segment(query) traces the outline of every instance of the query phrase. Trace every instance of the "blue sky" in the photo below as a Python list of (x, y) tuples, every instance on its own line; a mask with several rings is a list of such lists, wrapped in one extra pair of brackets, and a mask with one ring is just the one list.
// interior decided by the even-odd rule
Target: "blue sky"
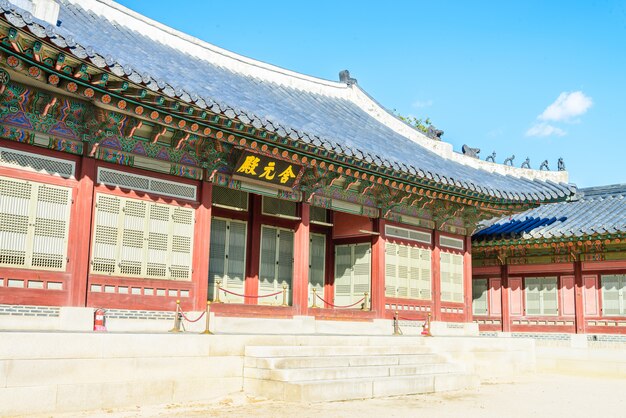
[(554, 171), (558, 157), (563, 157), (572, 182), (581, 187), (626, 182), (626, 3), (617, 1), (334, 1), (267, 1), (117, 0), (122, 4), (154, 19), (221, 47), (252, 58), (321, 78), (337, 80), (339, 71), (348, 68), (361, 87), (386, 107), (407, 115), (430, 118), (445, 133), (443, 138), (459, 151), (464, 143), (481, 149), (482, 160), (495, 150), (497, 163), (514, 154), (517, 167), (529, 156), (533, 169), (546, 159)]

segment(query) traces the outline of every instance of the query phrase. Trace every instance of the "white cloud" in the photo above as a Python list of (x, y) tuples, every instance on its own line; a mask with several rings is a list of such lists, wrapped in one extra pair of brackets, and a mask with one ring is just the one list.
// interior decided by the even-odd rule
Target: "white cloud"
[(543, 137), (555, 135), (556, 136), (563, 136), (567, 134), (564, 130), (544, 122), (539, 122), (541, 123), (537, 123), (527, 130), (526, 135), (527, 136)]
[(412, 103), (412, 105), (413, 107), (418, 109), (432, 106), (434, 102), (432, 102), (434, 101), (429, 99), (429, 100), (422, 101), (418, 100)]
[(582, 115), (591, 107), (593, 103), (592, 99), (581, 91), (575, 91), (573, 92), (562, 92), (555, 101), (546, 108), (542, 114), (538, 116), (538, 119), (546, 121), (567, 121), (574, 117)]

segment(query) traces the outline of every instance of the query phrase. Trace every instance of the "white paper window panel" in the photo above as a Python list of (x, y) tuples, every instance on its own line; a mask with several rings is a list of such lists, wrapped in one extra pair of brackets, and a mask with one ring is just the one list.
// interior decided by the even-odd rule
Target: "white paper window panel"
[(75, 177), (75, 163), (72, 161), (16, 150), (0, 147), (0, 165), (10, 167), (21, 169), (33, 172), (58, 176), (65, 178), (71, 178)]
[(108, 185), (117, 186), (131, 190), (140, 191), (178, 198), (197, 201), (197, 188), (196, 186), (140, 175), (109, 169), (110, 168), (99, 167), (97, 177), (98, 183)]
[(365, 292), (370, 293), (371, 283), (371, 250), (369, 243), (356, 244), (340, 245), (335, 246), (335, 305), (348, 305), (357, 302), (363, 298)]
[(0, 266), (9, 267), (62, 271), (66, 269), (68, 246), (69, 227), (72, 199), (72, 189), (67, 187), (55, 186), (0, 176)]
[(313, 206), (311, 206), (310, 209), (310, 220), (313, 221), (328, 223), (328, 210), (325, 208)]
[(187, 281), (191, 280), (193, 257), (193, 239), (195, 223), (195, 209), (97, 193), (96, 198), (95, 221), (92, 248), (91, 272), (96, 274)]
[(558, 315), (558, 302), (557, 277), (528, 277), (524, 279), (525, 284), (526, 310), (526, 315)]
[(427, 300), (431, 299), (431, 250), (406, 245), (387, 242), (385, 252), (385, 295), (391, 297)]
[(472, 311), (474, 315), (488, 315), (488, 279), (477, 279), (472, 281)]
[(248, 210), (248, 193), (243, 191), (231, 189), (219, 186), (213, 185), (212, 192), (212, 203), (231, 208), (246, 211)]
[[(315, 288), (317, 293), (321, 298), (323, 296), (325, 277), (326, 247), (326, 239), (325, 235), (319, 234), (310, 234), (309, 253), (309, 270), (308, 301), (310, 307), (313, 303), (313, 294), (312, 289)], [(320, 306), (319, 298), (316, 302), (317, 306)]]
[(602, 297), (602, 312), (604, 316), (621, 315), (626, 315), (626, 275), (601, 275)]
[(461, 250), (465, 249), (464, 248), (464, 241), (461, 239), (454, 238), (441, 235), (440, 238), (439, 242), (440, 246), (456, 249)]
[[(282, 291), (283, 285), (287, 285), (287, 303), (291, 304), (291, 293), (293, 270), (294, 244), (294, 231), (292, 230), (263, 225), (261, 232), (261, 245), (259, 279), (259, 296)], [(259, 298), (259, 304), (282, 304), (282, 293), (275, 296), (263, 298)]]
[(441, 299), (443, 301), (449, 302), (462, 303), (464, 294), (463, 277), (463, 256), (460, 255), (441, 251), (440, 256), (440, 267)]
[[(222, 288), (241, 295), (245, 293), (245, 275), (247, 222), (218, 218), (212, 218), (209, 258), (209, 295), (214, 300), (217, 296), (216, 280), (220, 280)], [(235, 303), (243, 303), (245, 298), (221, 291), (220, 299), (226, 302)]]
[(262, 196), (262, 213), (269, 215), (284, 215), (288, 216), (295, 217), (297, 213), (297, 206), (296, 202), (284, 200), (266, 196)]
[(400, 238), (428, 244), (431, 244), (431, 234), (426, 232), (409, 229), (390, 225), (385, 225), (385, 236)]

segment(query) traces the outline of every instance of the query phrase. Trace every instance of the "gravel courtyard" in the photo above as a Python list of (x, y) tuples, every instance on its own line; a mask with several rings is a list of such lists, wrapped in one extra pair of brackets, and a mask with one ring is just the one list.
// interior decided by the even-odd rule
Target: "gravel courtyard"
[(87, 413), (52, 415), (37, 415), (37, 417), (94, 417), (117, 418), (152, 417), (296, 417), (300, 418), (359, 417), (461, 417), (465, 418), (480, 417), (626, 417), (626, 378), (573, 375), (538, 374), (520, 376), (514, 381), (483, 384), (478, 390), (450, 392), (441, 394), (417, 395), (377, 399), (311, 404), (285, 403), (247, 397), (240, 394), (201, 404), (174, 404), (118, 410), (103, 410)]

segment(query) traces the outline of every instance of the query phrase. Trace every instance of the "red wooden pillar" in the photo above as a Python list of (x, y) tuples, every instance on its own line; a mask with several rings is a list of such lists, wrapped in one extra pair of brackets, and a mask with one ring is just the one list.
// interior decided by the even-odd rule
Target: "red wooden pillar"
[[(258, 296), (259, 282), (260, 255), (261, 239), (261, 226), (262, 204), (262, 198), (260, 195), (250, 194), (249, 217), (248, 223), (249, 229), (249, 237), (246, 256), (247, 262), (245, 286), (245, 294), (251, 296)], [(257, 304), (257, 298), (245, 298), (245, 304)]]
[(510, 332), (510, 290), (508, 274), (508, 265), (501, 265), (501, 323), (503, 332)]
[(385, 317), (385, 244), (386, 240), (384, 235), (385, 225), (385, 219), (377, 218), (374, 223), (374, 229), (379, 235), (374, 236), (372, 246), (372, 258), (371, 262), (372, 268), (371, 272), (372, 276), (371, 287), (371, 309), (376, 312), (376, 317), (381, 318)]
[(310, 235), (310, 206), (307, 202), (300, 203), (300, 215), (301, 219), (296, 228), (294, 240), (294, 267), (292, 285), (292, 303), (299, 315), (306, 315), (308, 311), (308, 295), (309, 273), (309, 257)]
[(581, 261), (578, 260), (574, 262), (575, 300), (575, 315), (576, 333), (586, 333), (586, 324), (584, 312), (583, 295), (584, 285), (582, 271)]
[[(334, 242), (332, 238), (332, 232), (326, 236), (326, 254), (325, 277), (325, 282), (323, 295), (322, 295), (325, 301), (334, 302), (334, 296), (335, 292), (334, 288), (335, 276), (335, 253)], [(318, 299), (316, 303), (319, 307), (330, 308), (326, 304)], [(332, 224), (334, 221), (334, 215), (332, 210), (330, 214)]]
[(196, 218), (194, 240), (194, 254), (192, 279), (195, 289), (193, 301), (195, 310), (201, 310), (205, 309), (208, 296), (208, 282), (209, 260), (210, 233), (212, 209), (212, 183), (202, 181), (200, 192), (200, 204), (196, 211)]
[(435, 230), (433, 236), (433, 245), (431, 261), (432, 281), (432, 295), (433, 299), (432, 310), (432, 320), (439, 321), (441, 318), (441, 277), (440, 258), (440, 249), (439, 244), (440, 234), (439, 230)]
[(465, 239), (465, 248), (463, 258), (464, 302), (464, 312), (465, 322), (472, 322), (472, 270), (471, 247), (471, 236), (467, 236)]
[(91, 232), (94, 192), (94, 184), (96, 180), (96, 166), (94, 158), (83, 157), (81, 160), (81, 168), (75, 203), (75, 208), (71, 230), (74, 237), (74, 246), (71, 250), (70, 261), (71, 269), (70, 294), (69, 306), (86, 306), (88, 273), (89, 273), (89, 262), (91, 243)]

